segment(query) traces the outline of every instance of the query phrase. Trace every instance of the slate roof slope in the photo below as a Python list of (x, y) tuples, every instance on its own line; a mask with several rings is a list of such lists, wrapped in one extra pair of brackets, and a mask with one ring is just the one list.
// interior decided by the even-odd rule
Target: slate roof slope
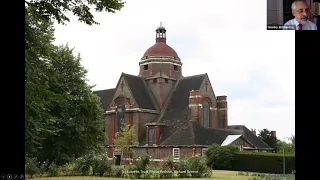
[(166, 124), (168, 126), (165, 130), (160, 141), (160, 145), (171, 145), (175, 144), (184, 145), (193, 145), (194, 143), (191, 123), (190, 123), (188, 118), (189, 110), (189, 92), (192, 90), (199, 90), (202, 83), (207, 74), (201, 74), (199, 75), (184, 77), (179, 80), (171, 93), (169, 98), (161, 112), (157, 122)]
[(109, 89), (94, 91), (92, 92), (95, 94), (99, 97), (100, 97), (100, 102), (101, 106), (105, 112), (106, 110), (109, 106), (110, 105), (113, 98), (114, 94), (116, 90), (114, 87), (113, 89)]
[(226, 129), (220, 128), (206, 128), (195, 122), (194, 122), (192, 123), (195, 137), (195, 144), (198, 145), (204, 145), (209, 146), (213, 144), (217, 144), (221, 145), (229, 135), (241, 135), (243, 131), (237, 130)]
[(248, 128), (242, 125), (232, 125), (227, 127), (230, 129), (237, 130), (241, 130), (243, 132), (242, 134), (244, 137), (246, 139), (252, 144), (258, 148), (259, 149), (271, 149), (270, 146), (269, 146), (263, 141), (258, 137), (251, 132)]
[(144, 79), (138, 76), (131, 75), (123, 73), (122, 75), (123, 75), (133, 95), (136, 102), (140, 108), (145, 109), (156, 110), (157, 108), (157, 106), (155, 104), (154, 98), (155, 98), (152, 93), (151, 93), (144, 80)]

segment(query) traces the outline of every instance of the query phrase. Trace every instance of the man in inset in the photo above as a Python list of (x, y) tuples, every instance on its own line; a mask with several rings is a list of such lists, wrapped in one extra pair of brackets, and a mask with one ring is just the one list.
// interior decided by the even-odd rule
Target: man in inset
[(295, 26), (295, 29), (298, 30), (317, 30), (317, 26), (312, 22), (308, 20), (308, 16), (309, 10), (307, 2), (304, 0), (296, 0), (292, 3), (291, 10), (292, 8), (292, 13), (295, 18), (285, 23), (284, 26)]

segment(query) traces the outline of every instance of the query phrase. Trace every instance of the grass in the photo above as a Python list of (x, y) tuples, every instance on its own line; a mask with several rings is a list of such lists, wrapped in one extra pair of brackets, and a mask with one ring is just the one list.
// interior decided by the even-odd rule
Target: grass
[[(218, 180), (250, 180), (248, 179), (252, 176), (242, 175), (237, 175), (238, 172), (236, 171), (229, 171), (215, 170), (214, 169), (212, 178), (176, 178), (173, 180), (179, 180), (183, 179), (190, 180), (205, 180), (209, 179)], [(32, 180), (126, 180), (123, 178), (110, 178), (104, 177), (86, 176), (62, 176), (58, 177), (48, 177), (36, 178), (32, 178)], [(126, 179), (129, 180), (131, 179)], [(166, 179), (169, 180), (171, 179)]]

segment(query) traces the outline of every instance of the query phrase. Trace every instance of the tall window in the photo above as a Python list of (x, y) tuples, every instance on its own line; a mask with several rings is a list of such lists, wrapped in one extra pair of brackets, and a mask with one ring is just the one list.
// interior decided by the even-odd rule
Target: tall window
[(150, 130), (149, 128), (148, 139), (149, 142), (148, 143), (149, 145), (153, 145), (154, 143), (154, 130), (152, 127)]
[(210, 127), (210, 106), (208, 102), (206, 101), (204, 101), (202, 105), (203, 107), (203, 126), (206, 127)]
[(118, 102), (117, 109), (117, 116), (118, 128), (118, 132), (120, 132), (124, 126), (124, 121), (125, 115), (124, 117), (125, 108), (125, 104), (123, 100), (121, 100)]

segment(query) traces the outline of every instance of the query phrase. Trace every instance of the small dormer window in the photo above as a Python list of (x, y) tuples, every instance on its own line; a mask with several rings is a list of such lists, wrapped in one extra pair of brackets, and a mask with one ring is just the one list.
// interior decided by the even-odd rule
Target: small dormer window
[(174, 65), (174, 71), (178, 71), (178, 66), (176, 65)]
[(165, 79), (165, 83), (168, 83), (168, 79)]
[(148, 65), (144, 65), (144, 70), (148, 70)]
[(157, 83), (157, 79), (153, 79), (153, 83)]

